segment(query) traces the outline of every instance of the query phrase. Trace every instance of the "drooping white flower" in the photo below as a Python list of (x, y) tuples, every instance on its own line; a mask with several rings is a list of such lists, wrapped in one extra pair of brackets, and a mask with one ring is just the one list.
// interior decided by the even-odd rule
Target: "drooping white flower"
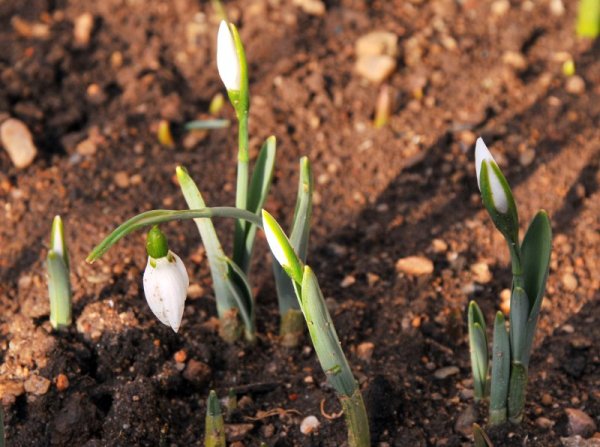
[(176, 333), (180, 326), (183, 314), (185, 301), (187, 296), (187, 290), (189, 286), (189, 278), (184, 265), (180, 258), (174, 253), (169, 250), (168, 255), (157, 259), (149, 256), (143, 278), (144, 294), (152, 312), (162, 323), (171, 327)]
[(506, 213), (508, 210), (508, 198), (505, 190), (493, 166), (497, 166), (497, 164), (481, 137), (476, 140), (475, 157), (476, 171), (478, 186), (481, 192), (481, 184), (480, 175), (483, 163), (487, 163), (487, 169), (490, 189), (494, 206), (499, 213)]
[(217, 39), (217, 66), (219, 74), (227, 90), (239, 91), (241, 88), (241, 68), (234, 40), (230, 29), (226, 21), (222, 20), (219, 27)]

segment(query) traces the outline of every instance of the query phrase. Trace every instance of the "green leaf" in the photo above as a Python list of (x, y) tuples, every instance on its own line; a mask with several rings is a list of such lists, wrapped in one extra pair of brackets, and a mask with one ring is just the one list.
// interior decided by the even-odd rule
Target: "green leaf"
[(494, 331), (492, 361), (491, 387), (490, 396), (490, 425), (497, 425), (506, 421), (507, 401), (510, 373), (510, 347), (509, 336), (505, 326), (505, 319), (502, 312), (497, 312), (494, 325)]
[(468, 309), (468, 327), (471, 362), (472, 371), (474, 383), (474, 390), (475, 400), (485, 399), (487, 386), (487, 375), (489, 367), (489, 362), (488, 343), (486, 333), (486, 326), (483, 314), (475, 301), (470, 301)]
[[(196, 224), (206, 251), (214, 287), (218, 314), (221, 321), (228, 317), (232, 308), (238, 309), (243, 322), (246, 327), (246, 334), (253, 334), (249, 337), (252, 338), (254, 333), (254, 302), (252, 298), (251, 290), (244, 275), (230, 259), (225, 255), (211, 220), (198, 218), (194, 220)], [(197, 186), (184, 168), (178, 167), (176, 171), (181, 188), (187, 204), (192, 208), (205, 208), (205, 203)]]
[(114, 244), (127, 235), (144, 227), (177, 220), (198, 219), (204, 219), (216, 217), (224, 217), (236, 219), (243, 219), (261, 227), (262, 227), (262, 221), (258, 216), (245, 210), (241, 210), (233, 207), (215, 207), (208, 208), (185, 210), (153, 210), (142, 213), (133, 217), (122, 224), (114, 230), (99, 244), (92, 250), (86, 259), (87, 262), (92, 263), (104, 255)]
[(60, 216), (56, 215), (53, 220), (50, 237), (50, 249), (61, 256), (68, 270), (69, 267), (69, 258), (68, 249), (66, 241), (63, 222)]
[(522, 419), (525, 402), (526, 392), (526, 387), (528, 378), (527, 367), (518, 362), (513, 362), (511, 366), (511, 373), (508, 400), (508, 414), (509, 420), (513, 423), (520, 423)]
[(525, 235), (521, 248), (521, 254), (524, 289), (529, 300), (529, 314), (527, 324), (527, 338), (523, 354), (523, 365), (528, 366), (536, 328), (547, 279), (551, 254), (552, 234), (550, 222), (546, 211), (539, 211), (532, 221)]
[[(247, 198), (247, 210), (258, 215), (260, 212), (266, 200), (272, 181), (274, 167), (276, 155), (276, 140), (274, 136), (270, 136), (265, 142), (262, 147), (258, 157), (253, 171)], [(255, 225), (245, 225), (244, 247), (245, 247), (240, 265), (243, 271), (247, 272), (249, 267), (252, 252), (257, 228)]]
[(226, 128), (230, 126), (230, 121), (225, 119), (210, 119), (206, 120), (199, 120), (191, 121), (185, 124), (185, 130), (189, 131), (198, 130), (209, 130)]
[(477, 447), (494, 447), (491, 441), (485, 432), (482, 427), (475, 423), (473, 424), (474, 446)]
[(527, 338), (527, 323), (529, 312), (529, 301), (526, 293), (521, 287), (515, 287), (512, 292), (510, 306), (510, 338), (512, 357), (514, 361), (522, 362)]
[(72, 321), (71, 286), (70, 285), (69, 270), (64, 261), (62, 256), (51, 249), (47, 256), (48, 287), (50, 303), (50, 322), (53, 328), (58, 329), (69, 326)]
[[(312, 204), (313, 182), (311, 167), (310, 163), (307, 157), (302, 157), (300, 161), (300, 175), (295, 209), (290, 237), (290, 242), (301, 261), (305, 262), (306, 260), (310, 230), (310, 223), (312, 211)], [(280, 315), (286, 315), (289, 310), (300, 309), (299, 304), (294, 291), (291, 280), (275, 259), (273, 267), (277, 291)]]
[(329, 383), (339, 394), (350, 398), (358, 388), (357, 383), (353, 376), (343, 351), (316, 277), (310, 267), (305, 266), (302, 280), (301, 291), (302, 303), (301, 307), (306, 320), (312, 342), (322, 368), (328, 377)]
[(226, 257), (226, 261), (228, 268), (228, 279), (226, 282), (229, 289), (236, 302), (240, 312), (240, 316), (246, 328), (246, 337), (249, 341), (253, 341), (255, 337), (255, 306), (251, 288), (244, 272), (230, 259)]

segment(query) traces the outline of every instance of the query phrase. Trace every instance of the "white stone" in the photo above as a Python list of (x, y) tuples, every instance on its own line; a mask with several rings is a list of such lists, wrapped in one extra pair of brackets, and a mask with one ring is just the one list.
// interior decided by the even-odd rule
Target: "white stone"
[(0, 141), (7, 152), (11, 160), (17, 169), (22, 169), (28, 167), (33, 161), (37, 153), (37, 149), (33, 142), (33, 138), (29, 130), (25, 124), (19, 120), (11, 118), (5, 121), (0, 127)]

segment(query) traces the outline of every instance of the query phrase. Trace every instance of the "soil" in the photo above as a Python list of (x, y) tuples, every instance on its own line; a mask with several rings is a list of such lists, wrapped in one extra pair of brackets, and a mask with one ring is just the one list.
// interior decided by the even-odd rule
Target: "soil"
[[(273, 191), (265, 207), (286, 223), (294, 209), (298, 157), (309, 155), (317, 180), (309, 262), (317, 273), (345, 351), (362, 388), (371, 420), (373, 446), (470, 446), (468, 428), (473, 419), (485, 424), (485, 412), (473, 407), (465, 325), (467, 301), (477, 299), (489, 321), (500, 304), (500, 293), (510, 285), (507, 248), (484, 210), (478, 194), (473, 163), (474, 138), (482, 135), (498, 159), (515, 193), (523, 228), (540, 207), (550, 212), (555, 240), (548, 286), (531, 367), (524, 423), (489, 432), (496, 446), (559, 446), (568, 432), (565, 408), (578, 408), (600, 421), (600, 318), (599, 283), (600, 43), (575, 38), (576, 1), (564, 1), (565, 11), (552, 14), (549, 1), (416, 0), (408, 1), (327, 0), (324, 16), (309, 15), (293, 2), (277, 0), (236, 0), (223, 3), (231, 20), (238, 23), (249, 61), (251, 97), (250, 143), (253, 157), (268, 134), (278, 137), (278, 154)], [(206, 117), (210, 100), (224, 89), (217, 75), (214, 47), (218, 18), (208, 2), (176, 1), (8, 0), (0, 3), (0, 118), (17, 117), (31, 129), (39, 152), (31, 167), (16, 171), (5, 151), (0, 149), (0, 257), (1, 355), (0, 382), (8, 446), (63, 446), (202, 445), (206, 397), (212, 388), (223, 398), (232, 387), (239, 399), (239, 410), (230, 417), (230, 440), (240, 446), (342, 446), (347, 442), (343, 418), (329, 419), (321, 414), (320, 403), (330, 415), (340, 408), (307, 340), (299, 349), (284, 350), (277, 341), (279, 319), (266, 244), (259, 234), (251, 280), (256, 292), (259, 339), (256, 345), (222, 343), (216, 334), (214, 301), (209, 272), (194, 225), (188, 222), (164, 225), (173, 250), (185, 260), (195, 292), (188, 300), (178, 335), (152, 317), (140, 286), (146, 259), (142, 232), (128, 236), (93, 266), (83, 262), (90, 250), (119, 223), (143, 210), (186, 208), (174, 179), (174, 167), (184, 164), (197, 180), (209, 205), (234, 203), (236, 129), (189, 135), (181, 131), (188, 120)], [(51, 217), (63, 215), (71, 254), (75, 325), (59, 334), (50, 330), (44, 268)], [(373, 30), (387, 30), (399, 36), (398, 66), (387, 82), (394, 106), (388, 125), (379, 130), (371, 124), (380, 87), (361, 79), (354, 71), (356, 39)], [(395, 261), (414, 254), (434, 261), (434, 273), (416, 278), (396, 272)], [(88, 43), (74, 40), (74, 23), (84, 12), (93, 14), (93, 29)], [(160, 146), (155, 133), (160, 119), (171, 122), (177, 144), (173, 150)], [(585, 89), (570, 89), (561, 64), (571, 56)], [(301, 435), (298, 423), (312, 413), (322, 424), (315, 436)], [(215, 222), (229, 248), (232, 222)], [(373, 343), (373, 358), (363, 356), (359, 344)], [(449, 378), (435, 379), (443, 367), (454, 367)], [(491, 275), (477, 273), (475, 263), (485, 263)], [(218, 116), (234, 119), (229, 104)]]

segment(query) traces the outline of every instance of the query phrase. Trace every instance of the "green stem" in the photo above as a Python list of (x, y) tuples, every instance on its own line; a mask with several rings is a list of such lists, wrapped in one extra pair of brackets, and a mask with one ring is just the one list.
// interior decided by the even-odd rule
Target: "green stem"
[[(248, 123), (248, 111), (244, 110), (237, 114), (238, 118), (238, 163), (236, 193), (236, 208), (246, 210), (247, 206), (248, 185), (249, 177)], [(249, 255), (246, 251), (245, 239), (246, 229), (246, 221), (241, 219), (236, 222), (235, 228), (233, 260), (239, 265), (243, 266), (247, 265), (247, 258)]]
[(368, 419), (364, 402), (360, 390), (357, 388), (355, 392), (350, 397), (344, 396), (340, 396), (340, 398), (348, 430), (348, 445), (351, 447), (368, 447), (371, 445)]
[(516, 287), (524, 288), (523, 272), (522, 268), (521, 255), (521, 251), (518, 243), (511, 241), (507, 239), (507, 243), (509, 247), (510, 257), (511, 255), (511, 267), (513, 278), (513, 289)]

